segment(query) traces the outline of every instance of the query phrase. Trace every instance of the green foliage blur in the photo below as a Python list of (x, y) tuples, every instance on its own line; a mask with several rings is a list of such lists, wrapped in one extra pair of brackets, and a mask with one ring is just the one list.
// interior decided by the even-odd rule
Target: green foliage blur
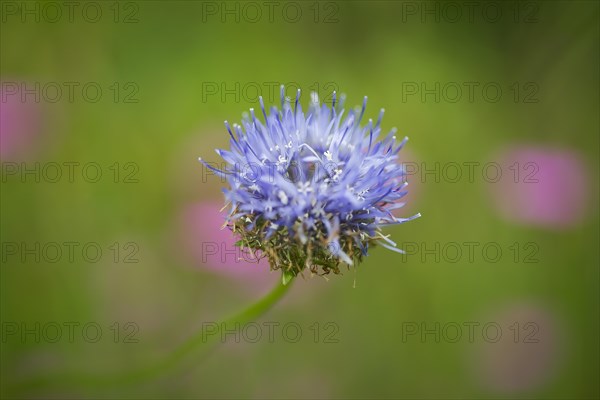
[[(283, 18), (284, 2), (278, 2), (270, 21), (264, 3), (258, 2), (260, 18), (243, 2), (153, 1), (96, 3), (103, 16), (91, 23), (76, 8), (72, 23), (61, 1), (62, 16), (54, 23), (52, 8), (44, 15), (44, 3), (2, 1), (0, 78), (4, 82), (76, 83), (72, 102), (64, 89), (60, 100), (51, 103), (51, 87), (39, 103), (41, 127), (32, 147), (19, 158), (2, 159), (1, 206), (1, 397), (185, 398), (597, 398), (599, 367), (598, 177), (599, 121), (599, 8), (597, 2), (496, 2), (501, 15), (495, 23), (481, 13), (485, 4), (476, 2), (471, 21), (464, 3), (457, 3), (461, 18), (443, 2), (350, 1), (346, 2), (294, 2), (303, 14), (294, 22), (294, 8)], [(258, 299), (266, 290), (206, 268), (184, 254), (180, 215), (187, 205), (208, 201), (222, 202), (220, 179), (206, 175), (197, 158), (219, 161), (213, 149), (229, 146), (223, 120), (236, 121), (252, 106), (258, 110), (257, 87), (268, 104), (278, 104), (279, 83), (286, 84), (289, 97), (300, 86), (305, 107), (312, 89), (328, 102), (332, 90), (347, 94), (346, 106), (358, 105), (368, 96), (367, 118), (376, 119), (380, 108), (385, 107), (384, 130), (394, 128), (411, 139), (401, 154), (414, 163), (488, 163), (509, 146), (525, 145), (573, 151), (586, 169), (584, 218), (560, 229), (505, 220), (494, 207), (494, 185), (477, 176), (472, 182), (419, 175), (402, 216), (422, 213), (422, 218), (386, 230), (400, 246), (422, 246), (418, 254), (404, 256), (376, 247), (363, 264), (338, 276), (298, 279), (287, 298), (256, 322), (298, 323), (303, 339), (295, 343), (277, 334), (274, 341), (235, 342), (234, 336), (204, 357), (194, 357), (150, 382), (116, 387), (91, 388), (69, 382), (27, 383), (50, 372), (75, 371), (95, 375), (131, 370), (168, 354), (207, 321), (216, 321)], [(7, 165), (22, 167), (22, 162), (33, 169), (36, 163), (98, 163), (104, 176), (96, 184), (82, 179), (78, 168), (71, 183), (66, 174), (56, 183), (8, 174)], [(98, 262), (88, 262), (77, 249), (73, 263), (65, 255), (57, 262), (11, 254), (10, 242), (20, 247), (52, 242), (98, 243), (105, 254)], [(536, 317), (539, 342), (513, 345), (513, 322), (525, 323)], [(499, 243), (504, 255), (492, 263), (476, 248), (473, 262), (467, 258), (465, 242)], [(55, 343), (21, 331), (34, 328), (59, 323), (63, 336)], [(496, 343), (482, 339), (481, 326), (493, 321), (503, 328), (503, 341)], [(90, 322), (102, 327), (101, 341), (82, 340), (80, 328)], [(464, 252), (457, 263), (440, 250), (448, 243), (458, 243)], [(96, 103), (81, 89), (90, 81), (103, 90)], [(526, 243), (535, 243), (535, 263), (523, 263)], [(488, 83), (503, 90), (497, 100), (481, 89)], [(40, 18), (14, 10), (18, 7), (39, 7)], [(72, 342), (63, 323), (78, 323)], [(464, 323), (478, 323), (472, 342)], [(477, 82), (470, 102), (464, 82)], [(462, 337), (453, 342), (455, 324), (462, 326)], [(421, 97), (422, 81), (435, 92)], [(137, 263), (122, 262), (133, 251)], [(517, 257), (510, 248), (515, 242), (521, 251)], [(464, 91), (455, 102), (456, 84)], [(138, 342), (123, 340), (130, 333)], [(333, 331), (334, 341), (323, 340)]]

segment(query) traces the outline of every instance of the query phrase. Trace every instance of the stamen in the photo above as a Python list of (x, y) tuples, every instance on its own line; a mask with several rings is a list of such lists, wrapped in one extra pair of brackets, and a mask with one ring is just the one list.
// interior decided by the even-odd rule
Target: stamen
[(362, 119), (366, 109), (367, 101), (367, 96), (364, 96), (363, 103), (362, 107), (361, 112), (358, 119), (356, 120), (355, 125), (356, 126), (358, 126), (360, 123)]
[(378, 118), (375, 128), (379, 128), (382, 121), (383, 115), (384, 117), (385, 109), (383, 108), (381, 108)]
[(261, 96), (259, 96), (259, 101), (265, 120), (265, 124), (269, 125), (268, 124), (268, 120), (267, 115), (264, 104), (263, 97)]
[(296, 116), (296, 114), (300, 97), (301, 93), (301, 89), (298, 89), (294, 107), (294, 116)]

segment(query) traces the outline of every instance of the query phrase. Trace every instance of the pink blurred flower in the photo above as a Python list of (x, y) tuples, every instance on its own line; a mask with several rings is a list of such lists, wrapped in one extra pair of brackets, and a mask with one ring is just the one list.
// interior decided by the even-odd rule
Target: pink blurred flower
[(0, 88), (0, 157), (5, 161), (13, 161), (20, 160), (28, 153), (33, 150), (36, 140), (41, 130), (41, 122), (42, 112), (40, 104), (35, 102), (35, 96), (31, 95), (22, 96), (21, 89), (22, 87), (20, 82), (13, 81), (9, 82), (2, 80)]
[(557, 322), (547, 308), (527, 302), (523, 302), (508, 306), (493, 313), (491, 317), (483, 319), (496, 324), (501, 330), (489, 329), (489, 340), (481, 345), (478, 349), (473, 366), (476, 374), (484, 386), (498, 393), (522, 393), (537, 389), (550, 382), (562, 356), (559, 343), (560, 339)]
[(496, 183), (490, 184), (493, 202), (495, 207), (502, 217), (512, 222), (558, 229), (574, 226), (582, 221), (586, 213), (589, 193), (587, 172), (581, 155), (572, 150), (534, 146), (519, 146), (503, 152), (497, 157), (502, 168), (502, 178)]
[(327, 399), (334, 398), (333, 393), (332, 380), (328, 375), (327, 371), (322, 367), (314, 366), (308, 371), (297, 371), (293, 374), (285, 374), (274, 381), (267, 373), (261, 376), (252, 397), (258, 399), (303, 399)]
[(228, 228), (222, 228), (225, 221), (225, 214), (220, 211), (223, 204), (209, 201), (190, 205), (184, 209), (181, 218), (181, 239), (183, 243), (184, 249), (196, 265), (226, 277), (232, 278), (243, 283), (248, 283), (259, 288), (271, 288), (280, 277), (280, 273), (270, 273), (268, 262), (264, 259), (258, 260), (251, 254), (242, 250), (235, 244), (237, 239)]

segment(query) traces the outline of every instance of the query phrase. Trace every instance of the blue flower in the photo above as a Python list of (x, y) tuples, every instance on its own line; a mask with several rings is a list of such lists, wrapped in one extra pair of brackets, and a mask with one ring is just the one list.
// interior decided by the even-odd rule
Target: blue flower
[(314, 273), (340, 273), (339, 264), (356, 265), (368, 254), (369, 247), (375, 244), (400, 252), (395, 243), (381, 231), (383, 227), (402, 223), (420, 216), (420, 214), (407, 218), (396, 218), (391, 211), (403, 206), (401, 200), (406, 194), (405, 172), (399, 163), (398, 154), (408, 139), (397, 141), (395, 128), (382, 137), (381, 123), (384, 112), (383, 108), (374, 124), (372, 120), (361, 126), (367, 100), (366, 96), (360, 109), (350, 110), (344, 117), (343, 96), (338, 103), (334, 91), (332, 105), (320, 104), (317, 94), (313, 92), (306, 115), (301, 109), (299, 89), (293, 107), (281, 86), (281, 109), (272, 106), (268, 114), (260, 97), (263, 122), (256, 116), (253, 108), (244, 117), (241, 125), (224, 123), (231, 137), (229, 150), (216, 150), (228, 165), (224, 170), (218, 169), (201, 160), (209, 168), (219, 175), (225, 177), (229, 185), (224, 191), (229, 211), (227, 226), (240, 237), (237, 245), (254, 252), (259, 252), (268, 258), (272, 269), (283, 269), (287, 274), (296, 275), (307, 267)]

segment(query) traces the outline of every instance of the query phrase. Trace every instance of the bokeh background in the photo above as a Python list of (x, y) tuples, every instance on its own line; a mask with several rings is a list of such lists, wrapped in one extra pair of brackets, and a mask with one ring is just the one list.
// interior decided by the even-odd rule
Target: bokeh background
[[(82, 2), (72, 12), (61, 2), (1, 2), (1, 242), (1, 396), (7, 398), (589, 398), (599, 397), (598, 143), (599, 133), (599, 8), (597, 2), (579, 1), (471, 3), (372, 1), (267, 3), (174, 1)], [(213, 148), (228, 146), (223, 120), (238, 121), (261, 93), (269, 105), (277, 103), (278, 84), (286, 84), (290, 96), (300, 86), (305, 107), (312, 89), (329, 102), (331, 90), (346, 93), (348, 107), (369, 96), (368, 117), (376, 119), (379, 108), (386, 107), (383, 127), (411, 137), (401, 156), (410, 172), (408, 204), (397, 215), (408, 216), (421, 211), (423, 218), (387, 230), (407, 255), (376, 248), (361, 266), (338, 276), (298, 279), (287, 297), (260, 319), (262, 338), (256, 343), (232, 336), (208, 355), (192, 354), (187, 362), (150, 381), (117, 387), (95, 387), (59, 378), (63, 372), (95, 376), (130, 371), (168, 354), (206, 322), (216, 321), (255, 301), (281, 280), (264, 265), (237, 261), (231, 237), (221, 229), (222, 182), (202, 168), (198, 156), (217, 162)], [(270, 341), (266, 323), (280, 324)], [(294, 343), (296, 325), (303, 331)]]

